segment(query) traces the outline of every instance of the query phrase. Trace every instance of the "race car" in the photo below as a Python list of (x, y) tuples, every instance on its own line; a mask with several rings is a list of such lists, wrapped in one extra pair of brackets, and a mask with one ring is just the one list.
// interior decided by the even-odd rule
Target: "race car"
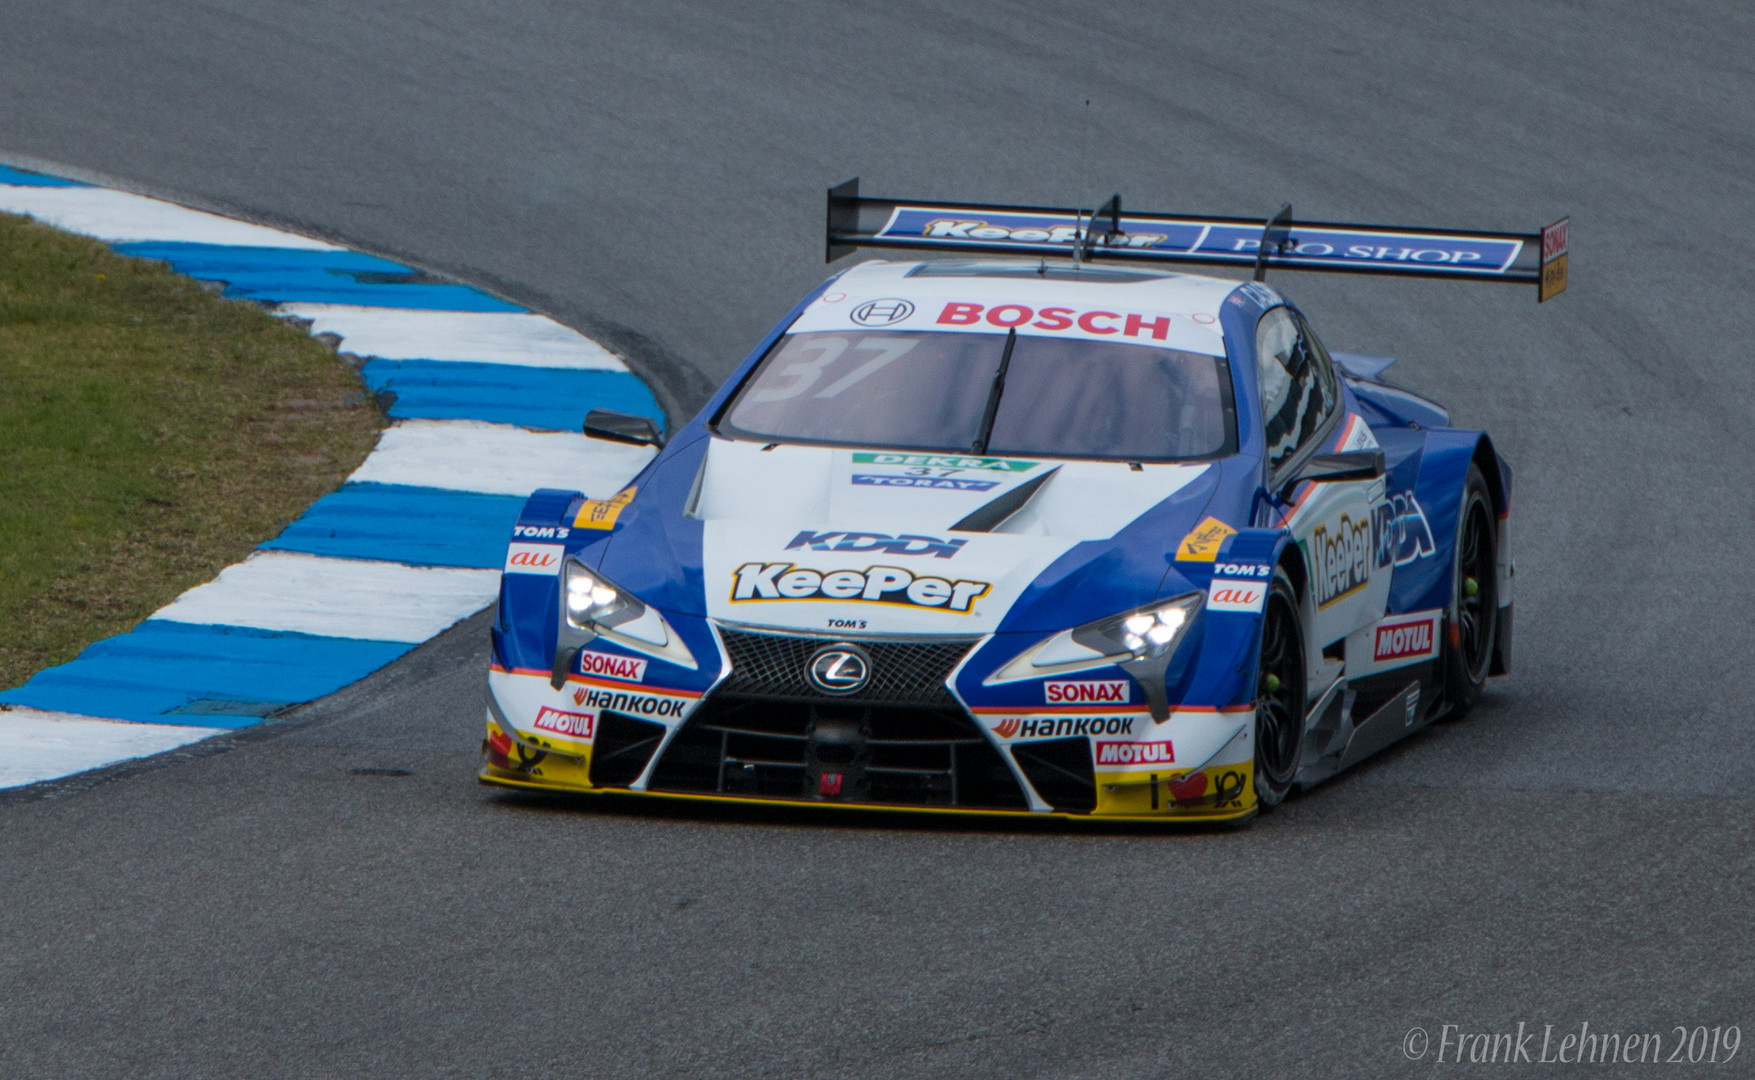
[[(628, 486), (607, 498), (549, 489), (530, 496), (510, 538), (492, 640), (482, 781), (514, 788), (917, 811), (1164, 821), (1245, 820), (1438, 719), (1463, 714), (1510, 664), (1513, 621), (1509, 467), (1485, 432), (1453, 428), (1443, 407), (1384, 381), (1388, 360), (1328, 352), (1303, 313), (1264, 278), (1269, 269), (1335, 270), (1536, 283), (1544, 300), (1565, 288), (1566, 221), (1531, 235), (1298, 223), (1287, 207), (1268, 221), (1123, 213), (1117, 196), (1097, 212), (861, 198), (854, 180), (829, 192), (828, 258), (872, 246), (916, 252), (903, 261), (865, 260), (831, 277), (787, 314), (692, 421), (666, 440), (651, 420), (593, 410), (584, 433), (658, 451)], [(1254, 270), (1247, 281), (1172, 271), (1166, 262)]]

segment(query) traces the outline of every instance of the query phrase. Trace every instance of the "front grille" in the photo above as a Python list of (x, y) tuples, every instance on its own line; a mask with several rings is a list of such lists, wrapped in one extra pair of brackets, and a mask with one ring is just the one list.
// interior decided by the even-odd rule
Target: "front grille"
[(1012, 756), (1042, 799), (1058, 811), (1088, 813), (1096, 807), (1096, 792), (1090, 742), (1086, 737), (1015, 743), (1011, 749)]
[(641, 775), (667, 730), (664, 726), (612, 711), (602, 711), (598, 718), (589, 770), (590, 784), (602, 787), (626, 787)]
[[(738, 699), (717, 694), (704, 703), (666, 750), (649, 781), (652, 790), (890, 805), (1022, 809), (1028, 805), (1011, 771), (973, 723), (959, 708), (875, 706), (821, 698), (816, 702)], [(833, 778), (834, 790), (828, 790), (824, 776)]]
[(854, 640), (869, 653), (872, 661), (870, 681), (856, 693), (838, 697), (834, 700), (877, 705), (916, 705), (955, 709), (959, 706), (943, 685), (948, 676), (973, 645), (976, 639), (941, 639), (926, 641), (873, 641), (761, 633), (721, 628), (721, 637), (731, 661), (732, 672), (721, 685), (716, 696), (822, 701), (827, 697), (806, 679), (808, 659), (819, 649), (838, 640)]

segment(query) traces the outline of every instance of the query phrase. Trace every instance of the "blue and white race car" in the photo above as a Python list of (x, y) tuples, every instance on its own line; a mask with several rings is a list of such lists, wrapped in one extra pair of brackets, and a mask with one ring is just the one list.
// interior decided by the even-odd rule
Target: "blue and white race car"
[[(1293, 223), (1288, 208), (1270, 222), (1097, 212), (866, 200), (851, 183), (829, 193), (830, 258), (861, 246), (958, 252), (956, 260), (865, 261), (831, 278), (784, 317), (694, 420), (665, 441), (649, 420), (594, 412), (586, 434), (660, 448), (648, 467), (612, 498), (545, 489), (529, 498), (509, 546), (493, 638), (483, 781), (520, 788), (912, 810), (1166, 820), (1245, 819), (1443, 716), (1462, 714), (1509, 665), (1512, 630), (1509, 468), (1484, 432), (1452, 428), (1442, 407), (1382, 381), (1386, 361), (1328, 353), (1299, 309), (1262, 280), (1268, 268), (1353, 270), (1538, 283), (1543, 299), (1565, 288), (1565, 221), (1530, 235)], [(1163, 262), (1254, 267), (1250, 282), (1169, 272)]]

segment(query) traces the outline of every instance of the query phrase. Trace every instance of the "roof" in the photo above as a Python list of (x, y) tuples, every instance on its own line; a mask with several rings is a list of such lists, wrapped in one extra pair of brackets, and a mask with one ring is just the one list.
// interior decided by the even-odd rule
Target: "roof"
[(853, 327), (879, 331), (1004, 332), (1161, 346), (1212, 355), (1225, 355), (1218, 310), (1240, 281), (1129, 267), (1073, 266), (1063, 261), (1018, 260), (903, 262), (873, 260), (853, 266), (831, 282), (791, 326), (790, 332), (845, 331)]

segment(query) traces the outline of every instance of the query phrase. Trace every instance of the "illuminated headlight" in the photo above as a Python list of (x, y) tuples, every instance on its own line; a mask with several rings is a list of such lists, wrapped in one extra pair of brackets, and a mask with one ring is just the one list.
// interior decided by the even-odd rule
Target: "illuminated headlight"
[(1053, 635), (1022, 653), (984, 680), (987, 686), (1077, 672), (1103, 667), (1163, 659), (1174, 652), (1200, 608), (1205, 595), (1197, 592), (1099, 620)]
[(629, 649), (691, 669), (698, 668), (697, 662), (675, 631), (658, 612), (609, 581), (598, 572), (570, 559), (564, 564), (562, 606), (566, 628), (579, 633), (563, 634), (563, 648), (577, 649), (594, 636), (599, 636)]
[(630, 618), (637, 618), (643, 605), (614, 586), (593, 571), (576, 562), (568, 561), (565, 567), (565, 610), (568, 623), (576, 629), (592, 629), (594, 623), (613, 627), (619, 620), (614, 617), (625, 612), (631, 612)]

